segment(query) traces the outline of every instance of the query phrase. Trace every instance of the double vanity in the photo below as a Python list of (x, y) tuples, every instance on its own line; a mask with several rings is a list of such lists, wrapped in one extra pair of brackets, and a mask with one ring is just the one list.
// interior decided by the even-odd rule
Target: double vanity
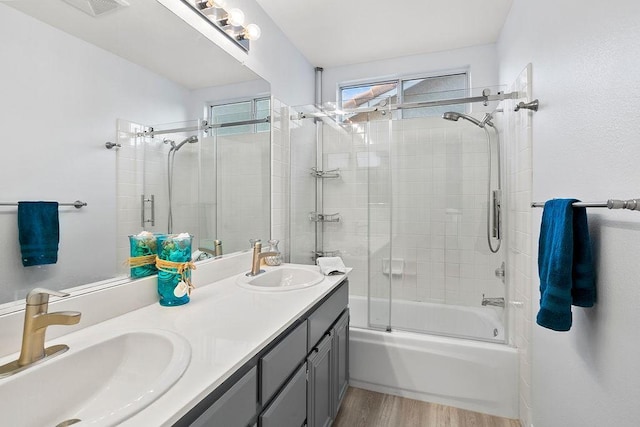
[[(0, 380), (0, 392), (3, 396), (3, 421), (11, 425), (60, 426), (76, 425), (171, 426), (204, 426), (325, 427), (335, 416), (348, 383), (348, 281), (345, 276), (322, 276), (315, 266), (282, 265), (251, 278), (237, 272), (225, 278), (202, 283), (207, 275), (203, 273), (189, 304), (177, 307), (162, 307), (157, 302), (103, 321), (87, 320), (91, 325), (47, 341), (47, 345), (68, 345), (68, 351)], [(150, 286), (151, 280), (139, 280), (125, 286)], [(205, 270), (215, 268), (217, 263), (208, 261), (197, 267)], [(17, 358), (15, 354), (0, 358), (0, 366)], [(82, 316), (91, 318), (90, 308), (82, 306)], [(73, 298), (67, 298), (67, 308), (73, 305)], [(111, 296), (109, 304), (117, 303)]]

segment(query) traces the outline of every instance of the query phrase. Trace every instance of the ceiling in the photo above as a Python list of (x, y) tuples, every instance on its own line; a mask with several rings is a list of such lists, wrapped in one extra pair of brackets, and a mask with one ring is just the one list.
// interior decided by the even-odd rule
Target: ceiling
[(129, 6), (97, 17), (93, 17), (60, 0), (19, 0), (4, 3), (50, 25), (144, 67), (175, 82), (188, 89), (194, 89), (255, 80), (259, 77), (219, 47), (183, 21), (155, 0), (143, 0), (129, 1)]
[(472, 0), (439, 1), (431, 0), (396, 0), (392, 1), (370, 0), (256, 0), (304, 56), (315, 66), (332, 67), (424, 53), (435, 52), (496, 42), (513, 0), (492, 0), (488, 1)]

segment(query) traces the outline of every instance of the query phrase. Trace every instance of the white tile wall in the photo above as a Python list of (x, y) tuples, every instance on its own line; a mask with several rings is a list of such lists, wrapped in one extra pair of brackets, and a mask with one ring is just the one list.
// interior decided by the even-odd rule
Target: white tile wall
[(279, 240), (279, 249), (283, 254), (286, 260), (290, 259), (289, 251), (290, 231), (289, 225), (290, 213), (290, 160), (290, 138), (288, 114), (289, 108), (277, 99), (272, 98), (272, 127), (271, 166), (271, 238)]
[[(312, 254), (315, 248), (315, 223), (309, 220), (309, 213), (315, 210), (316, 179), (310, 173), (310, 169), (316, 165), (316, 126), (313, 119), (289, 120), (290, 156), (290, 210), (291, 214), (290, 221), (290, 261), (294, 263), (312, 264)], [(287, 112), (287, 117), (297, 113), (296, 108), (289, 108)]]
[(517, 91), (522, 95), (521, 99), (505, 102), (504, 111), (505, 131), (508, 144), (505, 144), (506, 178), (508, 198), (507, 215), (508, 241), (507, 266), (507, 280), (509, 284), (509, 301), (516, 302), (511, 306), (509, 324), (509, 342), (517, 346), (519, 353), (520, 420), (523, 426), (530, 426), (532, 421), (531, 376), (532, 301), (530, 291), (532, 284), (532, 251), (533, 245), (531, 231), (532, 153), (532, 132), (531, 113), (526, 111), (513, 112), (514, 105), (521, 100), (531, 100), (531, 64), (521, 72), (509, 91)]
[(270, 132), (259, 132), (236, 135), (221, 136), (217, 138), (218, 150), (217, 167), (218, 173), (217, 202), (217, 226), (218, 236), (223, 242), (223, 246), (227, 252), (249, 249), (249, 238), (261, 238), (264, 245), (269, 238), (271, 228), (270, 221), (270, 208), (271, 198), (270, 193), (271, 187), (270, 180), (265, 178), (271, 175)]

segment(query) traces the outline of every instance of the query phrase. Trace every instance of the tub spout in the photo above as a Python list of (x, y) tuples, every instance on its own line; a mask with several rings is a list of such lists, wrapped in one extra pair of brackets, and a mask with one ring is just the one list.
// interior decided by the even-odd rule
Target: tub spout
[(493, 297), (485, 298), (484, 293), (483, 295), (481, 305), (484, 306), (492, 306), (505, 307), (505, 299), (502, 297)]

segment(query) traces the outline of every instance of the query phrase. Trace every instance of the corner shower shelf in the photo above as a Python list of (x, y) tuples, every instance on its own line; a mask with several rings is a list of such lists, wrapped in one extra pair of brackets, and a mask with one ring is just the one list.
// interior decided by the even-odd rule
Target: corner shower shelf
[(309, 218), (311, 221), (316, 222), (340, 222), (340, 213), (326, 214), (315, 212), (311, 212)]
[(311, 167), (311, 175), (317, 178), (322, 178), (320, 179), (329, 178), (340, 178), (340, 172), (339, 168), (334, 169), (325, 171), (321, 170), (319, 170), (315, 167)]

